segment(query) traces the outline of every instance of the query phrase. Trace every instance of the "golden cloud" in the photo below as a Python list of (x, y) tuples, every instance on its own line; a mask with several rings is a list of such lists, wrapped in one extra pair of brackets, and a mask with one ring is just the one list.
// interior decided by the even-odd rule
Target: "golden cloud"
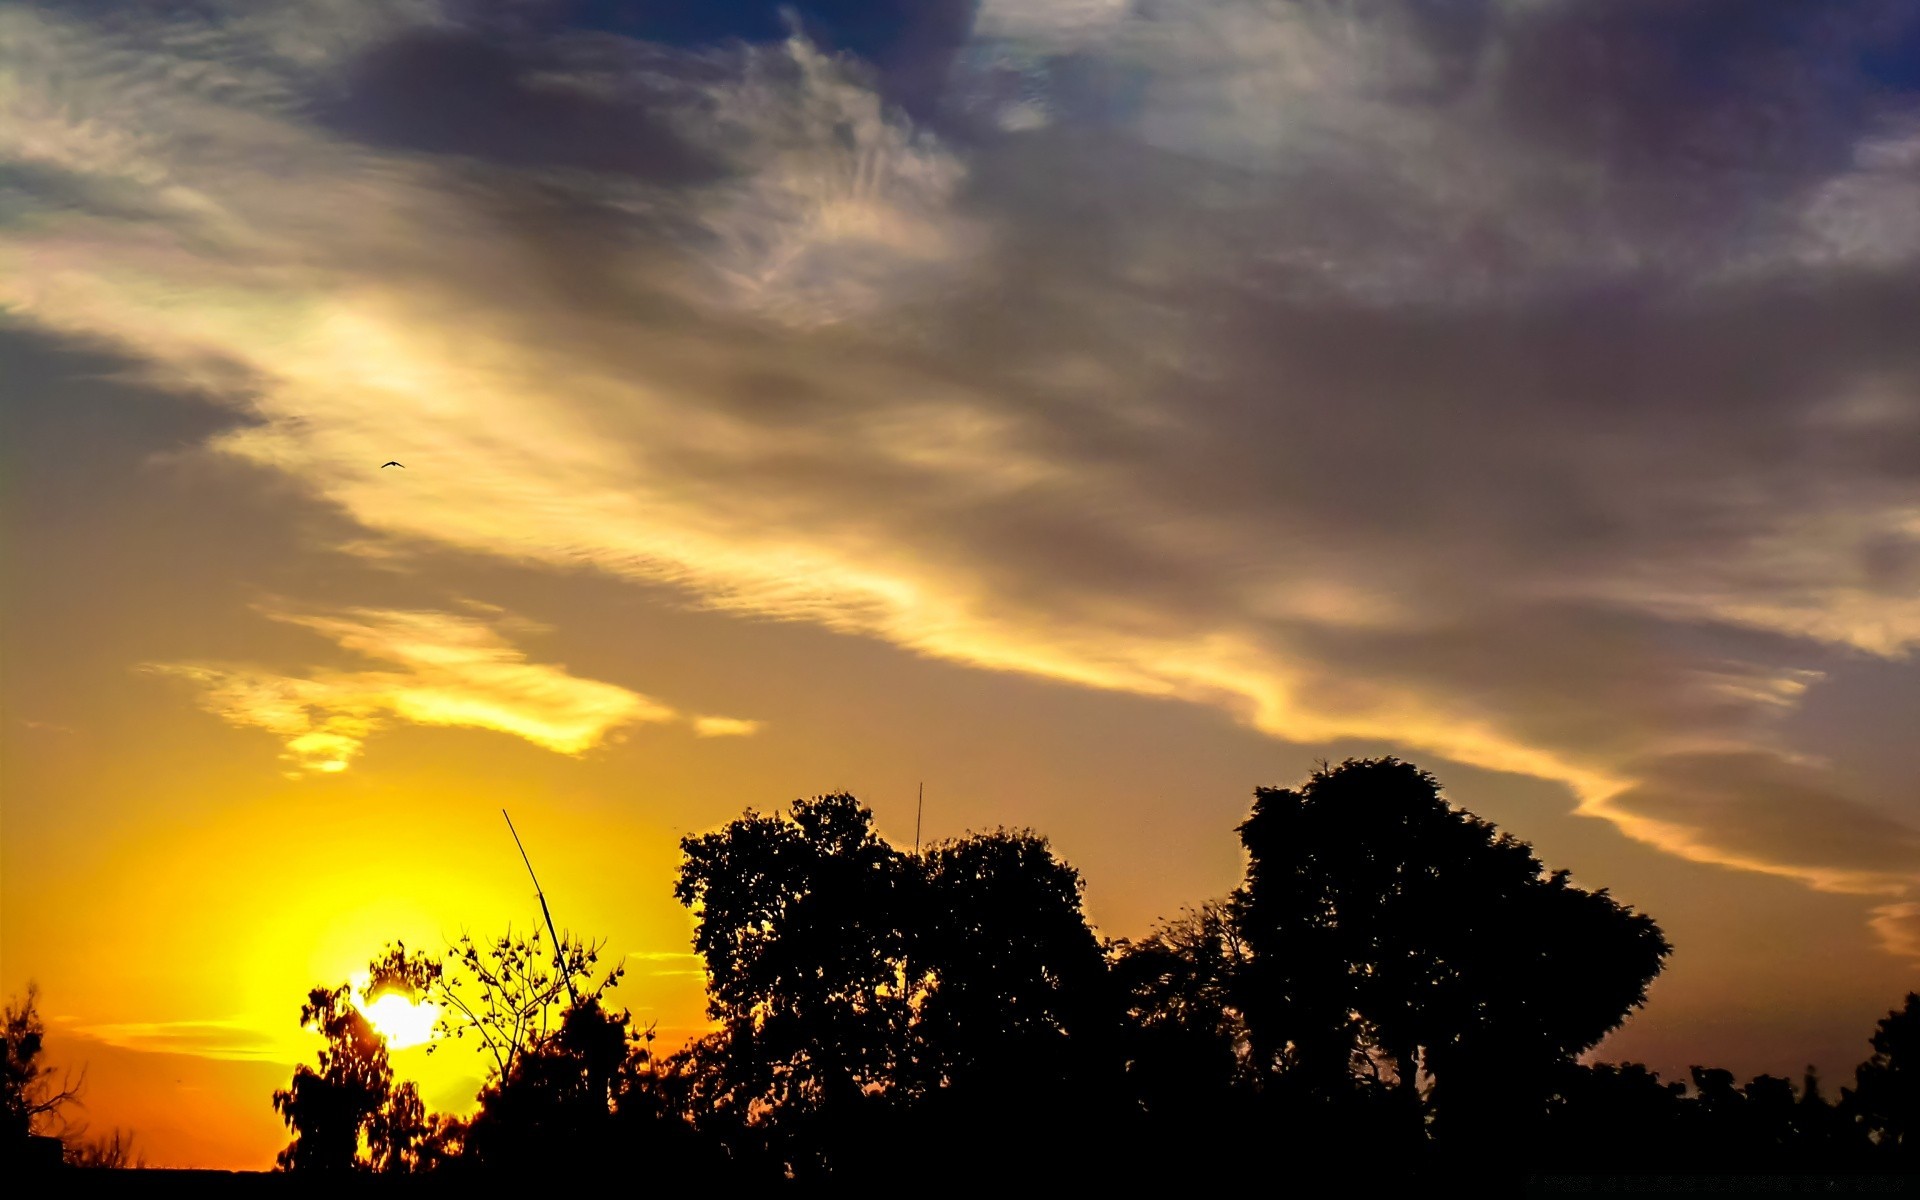
[(1920, 902), (1909, 901), (1879, 906), (1873, 910), (1869, 923), (1879, 937), (1883, 946), (1893, 953), (1920, 960)]
[(693, 719), (694, 732), (701, 737), (722, 737), (751, 736), (760, 730), (763, 723), (757, 720), (714, 716), (698, 716)]
[(294, 773), (344, 771), (374, 733), (396, 722), (485, 729), (512, 735), (561, 754), (578, 755), (597, 745), (613, 730), (633, 724), (673, 722), (680, 716), (673, 707), (614, 684), (573, 676), (562, 666), (532, 662), (504, 637), (497, 625), (527, 626), (501, 614), (492, 620), (449, 612), (352, 609), (340, 614), (312, 614), (267, 610), (266, 616), (320, 633), (344, 649), (393, 668), (284, 674), (247, 666), (199, 663), (148, 664), (147, 671), (188, 679), (201, 689), (203, 707), (234, 725), (264, 729), (282, 738)]

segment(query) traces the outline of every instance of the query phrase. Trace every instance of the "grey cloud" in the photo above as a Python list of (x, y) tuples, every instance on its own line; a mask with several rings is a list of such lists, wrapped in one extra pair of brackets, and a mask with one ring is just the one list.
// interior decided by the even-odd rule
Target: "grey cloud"
[[(312, 168), (320, 188), (355, 170), (399, 215), (381, 254), (355, 221), (309, 216), (310, 254), (331, 267), (315, 302), (359, 316), (357, 284), (396, 301), (365, 316), (404, 366), (492, 387), (489, 429), (463, 450), (481, 487), (406, 510), (368, 506), (332, 461), (352, 434), (335, 359), (258, 361), (262, 434), (230, 445), (305, 475), (358, 519), (485, 550), (682, 583), (694, 599), (872, 632), (931, 654), (1218, 703), (1282, 736), (1405, 736), (1415, 747), (1566, 780), (1588, 808), (1677, 853), (1837, 884), (1912, 888), (1912, 811), (1875, 812), (1850, 799), (1844, 775), (1772, 755), (1773, 722), (1841, 651), (1899, 654), (1920, 642), (1920, 604), (1904, 589), (1920, 539), (1920, 240), (1849, 241), (1876, 208), (1820, 208), (1839, 186), (1883, 205), (1914, 173), (1904, 159), (1862, 155), (1920, 101), (1885, 89), (1837, 96), (1821, 82), (1902, 31), (1894, 9), (1788, 6), (1504, 5), (1335, 25), (1330, 6), (1239, 7), (1178, 0), (1088, 33), (1066, 18), (1023, 49), (1018, 19), (983, 12), (985, 38), (955, 60), (957, 97), (1031, 103), (1045, 120), (985, 122), (947, 140), (888, 115), (857, 71), (799, 47), (708, 54), (560, 39), (507, 51), (468, 32), (408, 33), (335, 73), (360, 95), (348, 126), (380, 148)], [(112, 308), (77, 302), (45, 318), (125, 337)], [(379, 415), (444, 426), (400, 392)], [(120, 266), (85, 229), (62, 252)], [(271, 233), (277, 206), (223, 195)], [(709, 174), (650, 141), (667, 130)], [(1788, 27), (1819, 34), (1800, 58)]]
[(515, 168), (564, 168), (617, 174), (648, 182), (683, 185), (724, 175), (725, 165), (682, 138), (658, 115), (670, 98), (659, 94), (644, 55), (629, 53), (627, 64), (585, 61), (581, 48), (569, 53), (543, 53), (540, 44), (506, 43), (473, 32), (447, 28), (414, 28), (368, 48), (354, 61), (336, 95), (320, 105), (316, 114), (323, 124), (371, 144), (394, 149), (469, 156)]
[(1767, 753), (1749, 752), (1671, 756), (1640, 765), (1641, 783), (1610, 801), (1609, 806), (1630, 814), (1676, 825), (1737, 863), (1772, 864), (1817, 878), (1832, 874), (1826, 883), (1834, 889), (1903, 892), (1920, 879), (1920, 830), (1833, 791), (1832, 774)]

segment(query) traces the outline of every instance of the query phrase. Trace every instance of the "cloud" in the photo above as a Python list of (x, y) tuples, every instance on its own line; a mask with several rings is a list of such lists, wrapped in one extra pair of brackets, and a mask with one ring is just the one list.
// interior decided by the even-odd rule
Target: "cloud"
[(237, 1020), (208, 1020), (202, 1021), (149, 1022), (75, 1025), (76, 1032), (119, 1048), (145, 1052), (187, 1054), (210, 1059), (250, 1061), (285, 1061), (291, 1056), (287, 1046)]
[(649, 978), (704, 977), (705, 973), (704, 961), (699, 954), (685, 951), (637, 951), (628, 953), (627, 958), (650, 964), (659, 964), (644, 972)]
[(1886, 905), (1874, 909), (1869, 923), (1886, 947), (1893, 953), (1920, 959), (1920, 902), (1905, 902)]
[(485, 729), (516, 736), (560, 754), (578, 755), (599, 744), (614, 730), (633, 724), (670, 722), (679, 718), (674, 708), (616, 685), (574, 676), (561, 666), (530, 662), (501, 632), (502, 625), (525, 633), (529, 627), (495, 611), (491, 619), (446, 612), (354, 609), (331, 615), (268, 610), (270, 618), (310, 629), (350, 652), (397, 669), (348, 671), (316, 670), (296, 676), (255, 667), (199, 663), (148, 664), (147, 671), (187, 679), (200, 687), (205, 708), (236, 726), (266, 729), (283, 739), (293, 772), (346, 770), (371, 735), (397, 722)]
[(610, 57), (593, 73), (543, 71), (540, 42), (507, 42), (444, 26), (422, 26), (369, 46), (349, 67), (344, 82), (319, 112), (321, 124), (371, 144), (396, 149), (465, 156), (515, 168), (561, 168), (609, 173), (644, 181), (686, 182), (717, 176), (722, 168), (659, 123), (651, 111), (645, 56)]
[[(801, 38), (739, 45), (537, 28), (513, 38), (457, 16), (401, 13), (294, 53), (327, 5), (88, 21), (45, 8), (6, 9), (0, 121), (0, 301), (16, 320), (141, 355), (157, 380), (231, 404), (252, 419), (217, 449), (284, 473), (367, 528), (370, 544), (428, 541), (526, 563), (676, 585), (691, 603), (854, 631), (954, 662), (1211, 705), (1295, 741), (1361, 737), (1566, 783), (1582, 809), (1673, 853), (1909, 900), (1912, 797), (1871, 805), (1840, 772), (1781, 740), (1809, 688), (1857, 654), (1902, 659), (1920, 637), (1920, 235), (1911, 220), (1920, 98), (1873, 65), (1912, 48), (1920, 17), (1902, 3), (1677, 6), (1621, 1), (1375, 6), (985, 4), (932, 94), (903, 114), (867, 66)], [(218, 668), (208, 695), (333, 763), (398, 711), (393, 687)], [(610, 729), (617, 703), (555, 716), (515, 691), (510, 720), (568, 745)], [(418, 112), (395, 112), (391, 91), (420, 60), (439, 72)], [(438, 102), (478, 95), (503, 122), (478, 128)], [(542, 146), (522, 134), (564, 108), (567, 138)], [(397, 455), (405, 479), (368, 470)]]
[(734, 718), (719, 716), (700, 716), (694, 718), (693, 724), (696, 734), (701, 737), (717, 737), (750, 736), (758, 732), (762, 727), (763, 723), (757, 720)]
[[(1606, 800), (1604, 811), (1659, 827), (1655, 839), (1696, 859), (1803, 879), (1826, 891), (1902, 896), (1920, 879), (1920, 830), (1833, 791), (1829, 772), (1776, 754), (1744, 749), (1736, 752), (1674, 755), (1638, 766), (1634, 786)], [(1912, 905), (1894, 905), (1878, 910), (1880, 923), (1912, 917)]]

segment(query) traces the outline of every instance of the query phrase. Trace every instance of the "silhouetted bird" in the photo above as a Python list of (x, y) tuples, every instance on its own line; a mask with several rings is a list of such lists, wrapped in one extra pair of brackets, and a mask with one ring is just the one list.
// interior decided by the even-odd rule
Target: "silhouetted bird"
[(391, 461), (382, 464), (382, 469), (389, 467), (402, 467), (404, 470), (404, 464), (401, 464), (396, 461)]

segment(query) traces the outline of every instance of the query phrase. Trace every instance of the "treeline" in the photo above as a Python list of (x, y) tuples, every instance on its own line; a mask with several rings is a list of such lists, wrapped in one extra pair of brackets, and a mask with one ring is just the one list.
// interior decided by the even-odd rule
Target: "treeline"
[(450, 1035), (481, 1038), (495, 1066), (472, 1119), (425, 1118), (406, 1086), (388, 1087), (382, 1047), (343, 992), (316, 992), (307, 1016), (329, 1035), (329, 1054), (276, 1099), (296, 1135), (283, 1167), (448, 1171), (642, 1170), (657, 1178), (893, 1183), (1036, 1179), (1187, 1182), (1263, 1171), (1387, 1179), (1426, 1172), (1907, 1170), (1915, 1163), (1920, 997), (1882, 1022), (1852, 1085), (1830, 1099), (1812, 1073), (1801, 1083), (1695, 1067), (1690, 1081), (1664, 1081), (1643, 1067), (1578, 1061), (1641, 1004), (1671, 950), (1653, 919), (1542, 866), (1528, 845), (1446, 802), (1431, 775), (1390, 757), (1320, 769), (1299, 788), (1261, 788), (1239, 833), (1249, 861), (1243, 886), (1136, 941), (1100, 942), (1086, 921), (1079, 875), (1031, 832), (977, 833), (909, 855), (883, 840), (854, 796), (827, 795), (686, 839), (675, 895), (697, 915), (694, 948), (705, 963), (714, 1033), (668, 1056), (602, 1000), (619, 969), (597, 977), (594, 949), (567, 941), (557, 956), (535, 936), (461, 945), (448, 965), (397, 948), (376, 964), (371, 985), (435, 997)]
[[(526, 935), (463, 943), (443, 959), (394, 946), (373, 963), (366, 990), (315, 989), (301, 1015), (327, 1045), (273, 1100), (294, 1135), (279, 1164), (292, 1171), (613, 1173), (667, 1183), (822, 1181), (908, 1186), (1052, 1181), (1177, 1186), (1245, 1178), (1337, 1176), (1356, 1187), (1445, 1172), (1485, 1178), (1533, 1173), (1913, 1171), (1920, 1139), (1920, 995), (1881, 1021), (1851, 1084), (1830, 1097), (1811, 1071), (1802, 1082), (1695, 1067), (1689, 1081), (1664, 1081), (1642, 1066), (1579, 1061), (1642, 1002), (1671, 949), (1651, 918), (1542, 866), (1528, 845), (1444, 801), (1432, 776), (1390, 757), (1323, 768), (1298, 788), (1260, 789), (1239, 834), (1249, 860), (1243, 886), (1133, 941), (1100, 941), (1083, 916), (1081, 878), (1036, 835), (999, 829), (904, 853), (874, 833), (871, 813), (844, 793), (795, 802), (785, 814), (748, 813), (716, 832), (685, 839), (675, 895), (694, 912), (715, 1032), (669, 1055), (607, 1000), (621, 968), (600, 972), (596, 947)], [(493, 1065), (472, 1118), (427, 1115), (412, 1085), (397, 1082), (363, 1005), (390, 991), (440, 1004), (443, 1044), (477, 1038)]]

